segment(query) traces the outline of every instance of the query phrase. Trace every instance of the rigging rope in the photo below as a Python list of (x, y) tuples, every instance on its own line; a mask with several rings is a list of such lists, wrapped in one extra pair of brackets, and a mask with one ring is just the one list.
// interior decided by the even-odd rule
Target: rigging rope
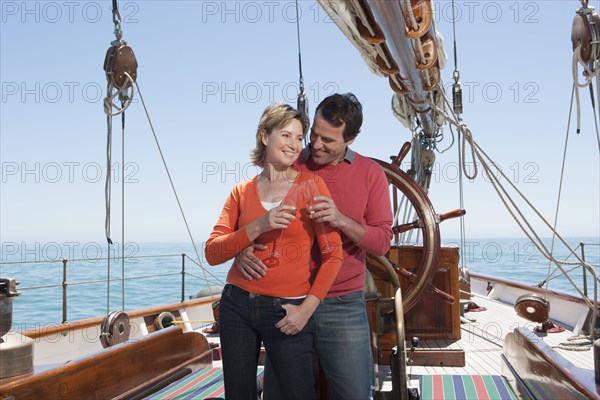
[[(594, 110), (595, 125), (597, 142), (599, 151), (600, 151), (600, 131), (598, 127), (598, 123), (596, 117), (596, 113), (593, 92), (592, 81), (595, 76), (596, 80), (598, 103), (600, 106), (600, 69), (596, 64), (596, 68), (590, 69), (587, 63), (583, 62), (581, 55), (581, 50), (582, 44), (580, 43), (575, 49), (573, 54), (572, 73), (574, 84), (576, 88), (584, 88), (589, 86), (592, 92), (591, 96), (592, 100), (592, 107)], [(581, 127), (581, 103), (578, 89), (575, 89), (575, 96), (577, 107), (577, 133), (580, 133)], [(578, 77), (578, 65), (582, 65), (583, 69), (584, 69), (583, 74), (585, 81), (581, 83)], [(593, 63), (598, 64), (597, 60)]]
[(413, 12), (411, 1), (412, 0), (407, 0), (407, 6), (406, 8), (410, 21), (411, 22), (413, 31), (418, 31), (419, 27)]
[[(464, 203), (463, 168), (463, 162), (462, 158), (464, 155), (461, 150), (461, 142), (459, 137), (457, 148), (459, 160), (459, 206), (461, 210), (465, 210)], [(466, 266), (466, 245), (465, 241), (466, 236), (466, 232), (464, 215), (462, 215), (459, 220), (460, 230), (460, 247), (461, 255), (460, 260), (462, 266)], [(468, 282), (467, 276), (466, 272), (464, 275), (461, 267), (460, 277), (465, 281)]]
[[(513, 189), (546, 226), (550, 229), (569, 251), (579, 261), (573, 262), (559, 261), (550, 253), (527, 219), (523, 214), (499, 179), (491, 170), (490, 165), (496, 165), (493, 161), (474, 139), (470, 130), (451, 110), (452, 117), (443, 110), (439, 110), (448, 120), (452, 124), (463, 134), (463, 143), (468, 143), (471, 147), (474, 158), (479, 160), (485, 172), (505, 207), (522, 231), (530, 240), (542, 255), (553, 262), (578, 292), (589, 307), (593, 308), (592, 303), (581, 291), (568, 275), (562, 267), (564, 265), (580, 265), (590, 272), (594, 278), (594, 302), (597, 302), (597, 276), (591, 265), (580, 258), (566, 241), (555, 231), (551, 225), (535, 207), (500, 169), (496, 172), (505, 179)], [(421, 98), (433, 108), (438, 106), (431, 102), (426, 98)], [(593, 317), (592, 326), (595, 322), (596, 314), (593, 312)], [(444, 95), (445, 101), (449, 107), (448, 99)], [(418, 96), (420, 95), (414, 91), (412, 92)]]
[[(546, 279), (537, 284), (537, 286), (541, 288), (544, 284), (545, 285), (547, 280), (549, 281), (558, 278), (560, 275), (555, 276), (555, 274), (558, 270), (556, 267), (548, 276)], [(575, 248), (574, 250), (576, 251), (581, 248), (584, 244), (587, 246), (600, 246), (600, 243), (596, 244), (597, 243), (588, 243), (580, 242)], [(573, 271), (580, 266), (578, 264), (577, 266), (575, 266), (571, 269), (565, 272), (569, 273)], [(600, 264), (590, 264), (592, 267), (596, 268), (600, 267)], [(572, 255), (573, 254), (569, 254), (564, 260), (568, 260)], [(597, 277), (597, 278), (600, 283), (600, 277)], [(584, 258), (582, 255), (582, 259)]]
[[(568, 119), (566, 133), (560, 177), (559, 182), (559, 188), (558, 192), (553, 230), (555, 233), (557, 226), (560, 206), (560, 202), (562, 193), (563, 183), (566, 161), (567, 152), (571, 121), (572, 112), (573, 106), (573, 102), (576, 89), (575, 83), (573, 86), (571, 99)], [(556, 235), (553, 233), (552, 238), (550, 253), (554, 255), (554, 248)], [(550, 273), (552, 262), (549, 260), (547, 276), (546, 291), (548, 290), (548, 280)]]
[[(121, 204), (121, 277), (122, 311), (126, 310), (125, 309), (125, 265), (124, 267), (125, 259), (125, 201), (125, 152), (125, 112), (121, 113), (122, 123), (122, 127), (121, 146), (122, 150), (121, 155)], [(124, 102), (127, 100), (123, 100), (122, 105), (122, 109), (124, 106)], [(127, 73), (128, 79), (131, 79)]]
[[(122, 177), (121, 186), (121, 204), (122, 208), (121, 221), (121, 241), (122, 307), (123, 311), (125, 307), (125, 294), (124, 287), (125, 273), (124, 244), (125, 214), (124, 206), (125, 198), (124, 182), (125, 124), (125, 112), (132, 103), (135, 92), (134, 85), (137, 74), (137, 61), (132, 50), (122, 38), (121, 18), (116, 0), (112, 0), (112, 14), (114, 26), (114, 32), (116, 39), (112, 41), (105, 58), (104, 69), (107, 80), (107, 93), (103, 102), (104, 110), (107, 116), (107, 143), (106, 152), (107, 162), (105, 188), (105, 232), (108, 245), (107, 280), (107, 315), (110, 311), (111, 247), (113, 243), (111, 236), (111, 195), (112, 189), (111, 185), (112, 171), (112, 118), (121, 114), (122, 126), (122, 154), (121, 173)], [(120, 107), (115, 104), (117, 97), (120, 102)]]

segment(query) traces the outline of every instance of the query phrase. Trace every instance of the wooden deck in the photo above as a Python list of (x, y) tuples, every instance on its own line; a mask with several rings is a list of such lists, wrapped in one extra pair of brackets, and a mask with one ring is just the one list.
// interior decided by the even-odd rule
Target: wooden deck
[[(486, 311), (465, 313), (465, 318), (473, 321), (468, 323), (461, 323), (461, 339), (457, 341), (420, 341), (419, 348), (436, 350), (443, 349), (461, 349), (465, 350), (466, 363), (465, 367), (415, 366), (409, 369), (410, 379), (417, 382), (422, 375), (443, 374), (479, 374), (500, 375), (502, 367), (501, 353), (505, 336), (518, 327), (524, 327), (532, 331), (538, 324), (530, 322), (518, 316), (511, 305), (488, 299), (476, 298), (475, 302), (482, 307), (487, 307)], [(538, 334), (539, 338), (576, 366), (593, 371), (593, 351), (570, 351), (557, 348), (560, 343), (566, 342), (569, 337), (573, 336), (572, 327), (565, 326), (566, 330), (561, 333)], [(391, 391), (391, 380), (389, 367), (379, 365), (379, 380), (382, 391)], [(411, 342), (407, 342), (408, 349)]]

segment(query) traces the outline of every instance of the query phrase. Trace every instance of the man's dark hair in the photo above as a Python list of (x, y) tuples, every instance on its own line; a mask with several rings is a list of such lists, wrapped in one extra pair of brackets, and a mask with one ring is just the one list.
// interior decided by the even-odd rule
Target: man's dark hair
[(339, 127), (344, 123), (346, 124), (343, 134), (344, 141), (346, 142), (355, 138), (360, 131), (362, 123), (362, 106), (354, 94), (350, 93), (344, 94), (333, 94), (324, 99), (317, 107), (315, 113), (321, 112), (321, 116), (329, 123), (335, 127)]

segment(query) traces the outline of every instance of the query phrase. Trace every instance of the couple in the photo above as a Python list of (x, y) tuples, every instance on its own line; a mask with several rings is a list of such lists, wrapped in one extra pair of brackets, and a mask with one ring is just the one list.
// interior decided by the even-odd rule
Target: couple
[[(219, 219), (206, 245), (206, 257), (211, 266), (235, 258), (220, 303), (220, 329), (226, 394), (229, 399), (256, 398), (256, 366), (262, 340), (267, 352), (264, 399), (315, 399), (312, 353), (316, 351), (336, 399), (370, 399), (373, 393), (373, 367), (368, 324), (364, 303), (365, 259), (367, 252), (384, 255), (390, 247), (392, 219), (387, 180), (381, 168), (374, 162), (354, 152), (348, 147), (358, 135), (362, 122), (362, 106), (353, 94), (333, 94), (318, 105), (310, 135), (310, 146), (302, 151), (302, 142), (308, 123), (306, 116), (286, 105), (272, 105), (265, 110), (258, 127), (252, 161), (263, 169), (260, 175), (235, 187), (229, 195)], [(295, 207), (281, 204), (294, 182), (302, 186), (314, 179), (321, 195), (307, 208), (306, 196), (299, 195)], [(281, 253), (279, 266), (267, 268), (265, 265), (276, 242)], [(334, 247), (334, 251), (321, 251), (327, 244)]]

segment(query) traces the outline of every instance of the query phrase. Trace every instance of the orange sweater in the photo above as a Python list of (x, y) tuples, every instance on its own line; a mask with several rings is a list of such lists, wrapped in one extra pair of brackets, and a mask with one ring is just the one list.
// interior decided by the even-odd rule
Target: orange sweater
[[(298, 200), (296, 217), (284, 231), (282, 241), (277, 246), (280, 254), (278, 266), (268, 268), (267, 274), (261, 279), (246, 280), (241, 274), (234, 262), (227, 276), (227, 282), (255, 294), (277, 297), (296, 297), (311, 294), (323, 300), (341, 267), (342, 257), (341, 237), (338, 231), (324, 224), (325, 235), (318, 224), (314, 223), (309, 217), (304, 194), (301, 190)], [(205, 256), (210, 265), (221, 264), (233, 258), (243, 249), (252, 244), (246, 233), (245, 226), (267, 213), (258, 195), (257, 177), (241, 183), (234, 187), (226, 201), (218, 221), (206, 243)], [(325, 247), (325, 236), (330, 245), (335, 247), (334, 251), (323, 254), (320, 268), (312, 287), (309, 282), (310, 273), (309, 268), (311, 249), (316, 237), (320, 248)], [(267, 259), (272, 252), (275, 241), (279, 241), (281, 230), (274, 230), (261, 235), (254, 241), (268, 246), (267, 250), (253, 252), (262, 260)], [(330, 197), (330, 193), (321, 178), (307, 173), (299, 173), (295, 180), (298, 185), (310, 179), (315, 179), (320, 194)]]

